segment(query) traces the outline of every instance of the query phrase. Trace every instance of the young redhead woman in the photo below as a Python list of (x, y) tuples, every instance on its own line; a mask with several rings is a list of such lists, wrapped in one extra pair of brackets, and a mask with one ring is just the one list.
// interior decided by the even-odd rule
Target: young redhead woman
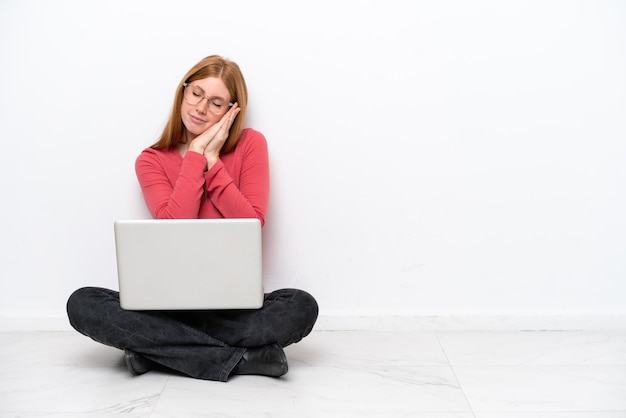
[[(203, 59), (189, 70), (178, 85), (170, 117), (159, 140), (137, 157), (135, 169), (147, 207), (155, 219), (228, 218), (258, 218), (264, 226), (269, 199), (269, 168), (267, 144), (264, 136), (256, 130), (243, 127), (248, 103), (246, 83), (237, 63), (213, 54)], [(118, 292), (104, 288), (86, 287), (75, 291), (66, 303), (69, 322), (76, 330), (98, 342), (124, 350), (127, 367), (132, 374), (143, 374), (158, 365), (199, 379), (226, 381), (234, 374), (251, 374), (278, 377), (288, 372), (288, 366), (283, 347), (298, 342), (310, 333), (317, 319), (318, 305), (309, 293), (296, 289), (281, 289), (265, 295), (263, 307), (257, 310), (171, 311), (164, 312), (123, 310), (120, 305)]]

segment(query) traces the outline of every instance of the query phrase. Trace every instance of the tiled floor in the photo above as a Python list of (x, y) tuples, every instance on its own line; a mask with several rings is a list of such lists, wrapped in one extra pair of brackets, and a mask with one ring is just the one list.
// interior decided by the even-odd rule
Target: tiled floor
[(121, 352), (101, 345), (73, 332), (0, 332), (0, 418), (13, 417), (176, 417), (285, 418), (289, 417), (352, 418), (619, 418), (626, 418), (626, 332), (443, 332), (315, 331), (303, 341), (286, 349), (290, 362), (290, 373), (279, 379), (250, 376), (233, 377), (228, 383), (204, 381), (154, 371), (134, 378), (127, 372)]

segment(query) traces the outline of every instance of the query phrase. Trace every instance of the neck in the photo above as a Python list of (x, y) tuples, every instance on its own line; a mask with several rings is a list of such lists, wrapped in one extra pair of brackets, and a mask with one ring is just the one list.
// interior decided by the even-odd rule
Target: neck
[(189, 147), (189, 142), (191, 141), (187, 141), (185, 142), (180, 142), (176, 145), (177, 149), (181, 155), (182, 156), (184, 156), (186, 153)]

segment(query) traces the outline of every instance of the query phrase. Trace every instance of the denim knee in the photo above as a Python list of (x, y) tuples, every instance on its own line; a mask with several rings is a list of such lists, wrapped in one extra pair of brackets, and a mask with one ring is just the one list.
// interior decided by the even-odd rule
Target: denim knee
[(282, 307), (283, 312), (274, 312), (280, 315), (285, 319), (281, 327), (284, 332), (283, 338), (278, 340), (282, 347), (298, 342), (311, 332), (317, 320), (319, 309), (317, 302), (313, 296), (307, 292), (299, 289), (279, 289), (271, 294), (272, 299), (285, 301)]
[(78, 289), (71, 294), (66, 304), (66, 309), (69, 321), (73, 328), (86, 335), (88, 334), (88, 329), (92, 327), (93, 320), (99, 321), (102, 313), (97, 310), (96, 305), (104, 299), (110, 298), (116, 292), (101, 288), (95, 287), (84, 287)]
[(302, 290), (298, 290), (294, 296), (296, 299), (296, 305), (299, 306), (303, 313), (307, 313), (306, 314), (307, 321), (310, 325), (309, 333), (318, 318), (319, 311), (319, 307), (316, 300), (311, 294), (307, 292)]
[(81, 329), (83, 328), (80, 323), (82, 318), (84, 318), (84, 313), (83, 311), (85, 303), (88, 299), (88, 295), (91, 293), (90, 288), (85, 287), (76, 290), (71, 294), (67, 301), (66, 306), (66, 310), (69, 321), (71, 326), (78, 331), (82, 333)]

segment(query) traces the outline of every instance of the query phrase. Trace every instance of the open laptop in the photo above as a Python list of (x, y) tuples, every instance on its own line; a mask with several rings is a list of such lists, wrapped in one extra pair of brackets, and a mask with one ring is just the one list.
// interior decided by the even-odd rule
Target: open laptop
[(118, 220), (114, 222), (117, 265), (121, 308), (129, 310), (194, 310), (217, 309), (258, 309), (263, 303), (261, 225), (259, 219), (244, 219), (127, 220)]

